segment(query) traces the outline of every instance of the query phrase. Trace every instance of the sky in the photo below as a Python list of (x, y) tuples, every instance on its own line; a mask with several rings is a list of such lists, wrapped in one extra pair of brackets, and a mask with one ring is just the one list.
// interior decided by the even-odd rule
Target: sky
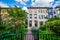
[(60, 6), (60, 0), (0, 0), (0, 7), (14, 7), (16, 5), (18, 7), (23, 7), (21, 8), (27, 10), (27, 7), (53, 7)]

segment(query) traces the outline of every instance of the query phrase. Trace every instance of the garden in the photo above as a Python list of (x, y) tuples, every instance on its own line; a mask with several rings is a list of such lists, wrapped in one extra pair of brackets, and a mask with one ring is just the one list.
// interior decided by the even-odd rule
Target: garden
[(37, 30), (33, 30), (32, 28), (32, 33), (36, 35), (37, 39), (38, 40), (60, 40), (60, 18), (56, 17), (48, 19), (48, 21), (46, 21), (46, 22), (44, 25), (40, 25), (40, 28)]
[(18, 8), (16, 5), (14, 8), (6, 9), (7, 12), (5, 16), (4, 14), (4, 19), (2, 19), (1, 10), (3, 9), (0, 9), (0, 17), (1, 15), (0, 22), (0, 40), (24, 40), (27, 32), (28, 30), (26, 27), (25, 29), (26, 25), (24, 21), (26, 20), (27, 16), (26, 17), (27, 13), (26, 11), (21, 9), (22, 8)]
[[(2, 18), (0, 18), (0, 40), (25, 40), (28, 29), (25, 27), (27, 27), (25, 21), (27, 18), (27, 12), (26, 11), (21, 9), (22, 8), (19, 8), (16, 6), (13, 8), (5, 10), (7, 11), (7, 15), (6, 15), (3, 17), (7, 20), (2, 21)], [(59, 17), (55, 17), (53, 18), (48, 19), (48, 21), (45, 21), (47, 22), (43, 25), (40, 25), (39, 29), (35, 30), (34, 31), (32, 27), (32, 30), (31, 30), (35, 40), (60, 40), (60, 18)], [(1, 8), (0, 10), (0, 17), (1, 15)]]

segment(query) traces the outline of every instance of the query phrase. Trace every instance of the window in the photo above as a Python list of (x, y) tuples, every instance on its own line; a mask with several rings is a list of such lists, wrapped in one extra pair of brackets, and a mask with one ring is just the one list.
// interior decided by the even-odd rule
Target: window
[(42, 14), (42, 9), (41, 12)]
[(58, 11), (58, 15), (60, 13), (59, 9)]
[(29, 13), (32, 13), (32, 10), (29, 10)]
[(29, 18), (32, 19), (32, 17)]
[(40, 25), (43, 25), (43, 21), (40, 21)]
[(39, 15), (39, 19), (43, 19), (43, 15)]
[(6, 10), (2, 10), (2, 13), (6, 13)]
[(34, 10), (34, 13), (37, 13), (37, 10)]
[(48, 11), (51, 12), (51, 10)]
[(37, 17), (33, 17), (36, 19), (37, 19)]
[(43, 13), (47, 13), (47, 10), (43, 10)]
[(37, 14), (34, 14), (34, 18), (37, 19)]
[(48, 15), (44, 15), (44, 18), (47, 19), (48, 19)]
[(38, 10), (38, 13), (42, 13), (43, 12), (40, 8), (40, 10)]
[(54, 13), (55, 14), (56, 14), (55, 10)]
[(39, 26), (38, 25), (38, 24), (37, 20), (33, 21), (35, 22), (35, 27)]
[(45, 13), (45, 10), (43, 10), (43, 13)]
[(32, 27), (32, 20), (30, 20), (29, 23), (29, 27)]
[(41, 19), (41, 16), (39, 14), (39, 19)]
[(56, 16), (57, 15), (53, 16), (56, 17)]
[(35, 17), (37, 17), (37, 14), (34, 14)]
[(32, 14), (28, 15), (31, 17), (29, 18), (32, 18)]
[(32, 14), (29, 15), (32, 16)]
[(41, 10), (38, 10), (38, 13), (41, 13)]
[(43, 15), (41, 15), (41, 19), (43, 19)]
[(45, 13), (48, 13), (48, 10), (45, 10)]
[(27, 20), (28, 21), (26, 18), (25, 23), (28, 24)]

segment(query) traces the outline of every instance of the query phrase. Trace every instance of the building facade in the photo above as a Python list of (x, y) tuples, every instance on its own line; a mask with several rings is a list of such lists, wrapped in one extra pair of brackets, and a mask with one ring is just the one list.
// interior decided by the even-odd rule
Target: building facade
[(8, 17), (6, 20), (6, 16), (8, 16), (8, 14), (7, 9), (11, 9), (9, 8), (0, 8), (0, 19), (2, 19), (2, 21), (6, 21), (10, 19)]
[[(28, 8), (27, 21), (27, 28), (30, 29), (34, 27), (38, 27), (39, 29), (39, 26), (45, 24), (45, 23), (49, 18), (53, 17), (52, 9), (54, 8), (44, 7), (26, 7)], [(6, 20), (5, 16), (8, 15), (7, 10), (7, 9), (11, 9), (9, 8), (1, 8), (1, 12), (0, 12), (2, 16), (2, 20), (5, 21), (6, 21)], [(8, 19), (9, 21), (9, 18)]]
[(28, 29), (35, 27), (38, 27), (39, 29), (39, 26), (45, 24), (46, 21), (53, 16), (52, 11), (53, 8), (45, 7), (28, 7), (28, 14), (27, 15), (28, 19), (27, 17), (28, 23), (27, 27), (28, 25)]
[(54, 16), (56, 16), (60, 17), (60, 6), (56, 6), (55, 8), (55, 12)]

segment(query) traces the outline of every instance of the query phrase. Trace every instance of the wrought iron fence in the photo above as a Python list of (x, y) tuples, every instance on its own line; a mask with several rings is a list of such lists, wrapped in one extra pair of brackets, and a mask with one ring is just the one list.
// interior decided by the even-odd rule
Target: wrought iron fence
[(39, 40), (60, 40), (60, 34), (39, 34)]
[[(33, 36), (29, 38), (30, 37), (26, 36), (26, 34), (18, 34), (20, 35), (12, 34), (6, 34), (4, 35), (0, 35), (0, 40), (56, 40), (60, 40), (60, 34), (27, 34), (28, 35)], [(27, 37), (27, 39), (25, 38)]]

